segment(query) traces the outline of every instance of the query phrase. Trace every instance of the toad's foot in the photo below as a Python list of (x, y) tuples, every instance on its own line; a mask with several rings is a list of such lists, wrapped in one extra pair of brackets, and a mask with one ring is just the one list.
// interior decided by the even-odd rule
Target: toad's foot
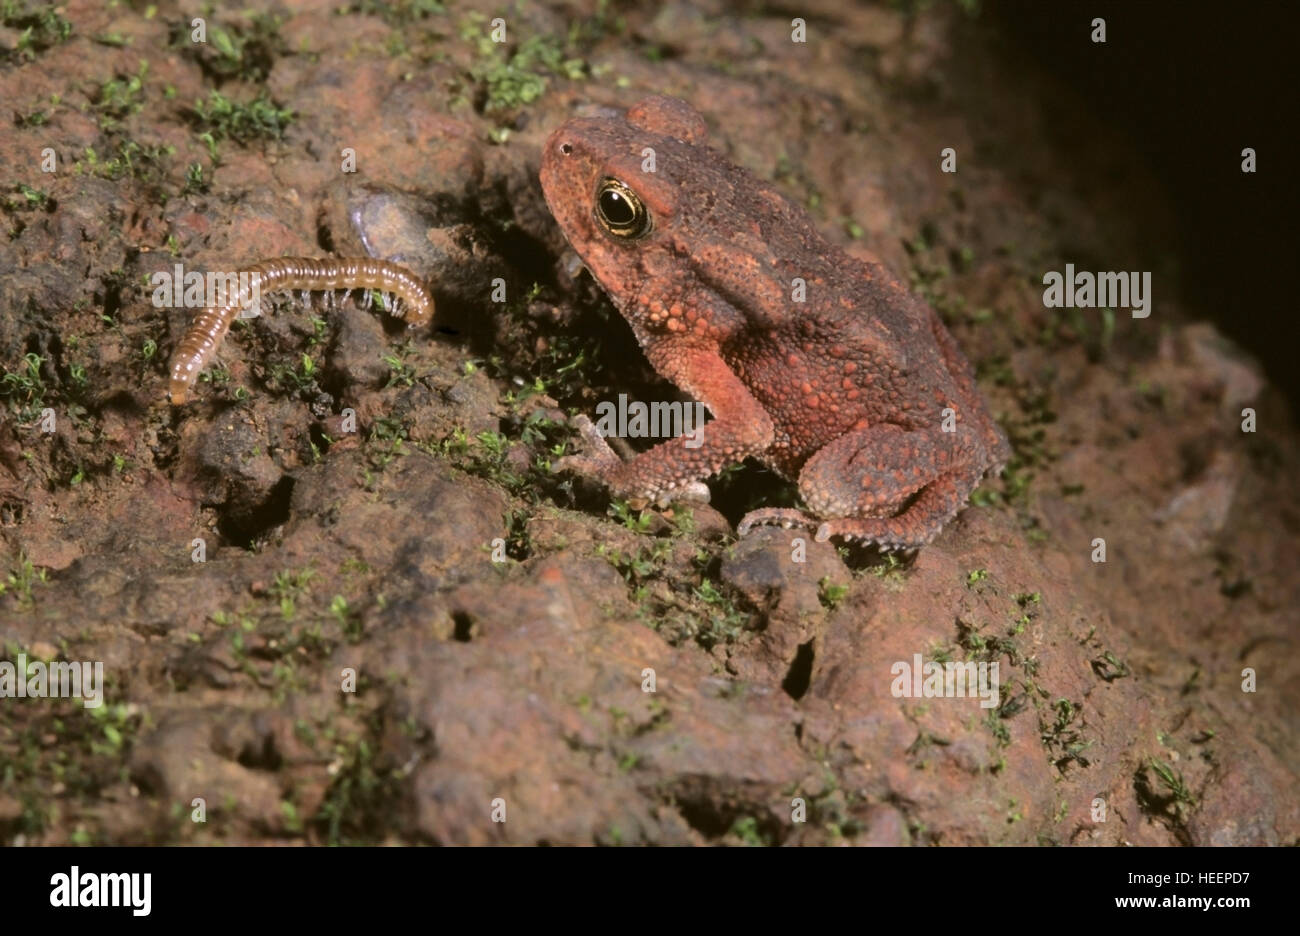
[(909, 549), (916, 545), (899, 536), (891, 535), (884, 521), (873, 519), (847, 518), (824, 521), (807, 512), (791, 508), (765, 508), (752, 511), (744, 516), (737, 527), (737, 536), (742, 537), (748, 535), (755, 526), (780, 526), (786, 529), (797, 528), (816, 531), (814, 538), (816, 542), (825, 542), (833, 536), (847, 541), (859, 540), (867, 544), (875, 545), (883, 552)]
[(814, 539), (818, 542), (826, 542), (832, 537), (837, 537), (845, 541), (856, 541), (877, 547), (881, 552), (891, 552), (897, 550), (911, 550), (929, 543), (939, 531), (938, 526), (920, 537), (909, 529), (903, 533), (892, 519), (883, 520), (875, 519), (843, 518), (822, 522), (818, 527)]
[(578, 430), (585, 444), (586, 454), (565, 456), (556, 461), (552, 467), (552, 472), (561, 472), (570, 471), (584, 476), (606, 481), (609, 475), (624, 463), (591, 421), (584, 415), (576, 415), (570, 422)]
[(814, 529), (820, 523), (819, 519), (802, 510), (791, 508), (764, 508), (751, 511), (743, 517), (737, 527), (737, 535), (744, 538), (754, 526), (768, 525), (773, 526), (778, 525), (787, 529), (795, 528)]
[(619, 471), (627, 464), (611, 447), (593, 423), (584, 414), (573, 417), (572, 423), (582, 436), (586, 450), (585, 454), (565, 456), (556, 461), (552, 467), (553, 472), (570, 471), (596, 480), (611, 488), (616, 496), (623, 496), (631, 508), (638, 510), (653, 502), (661, 509), (672, 503), (709, 504), (710, 492), (707, 486), (699, 481), (691, 481), (670, 489), (652, 493), (619, 491), (615, 483)]

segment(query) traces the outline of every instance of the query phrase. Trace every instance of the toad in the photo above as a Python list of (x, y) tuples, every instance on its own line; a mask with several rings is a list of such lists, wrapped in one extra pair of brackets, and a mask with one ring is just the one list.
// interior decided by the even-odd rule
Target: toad
[(655, 371), (706, 406), (712, 417), (700, 438), (670, 438), (624, 462), (585, 416), (575, 419), (584, 440), (583, 452), (560, 459), (554, 468), (592, 477), (632, 504), (708, 498), (702, 479), (751, 456), (796, 483), (807, 509), (763, 508), (745, 514), (737, 530), (743, 536), (758, 523), (815, 529), (815, 538), (862, 541), (889, 550), (927, 545), (957, 513), (986, 473), (999, 472), (1011, 452), (977, 387), (971, 367), (935, 311), (911, 293), (881, 265), (853, 258), (823, 238), (806, 214), (765, 183), (705, 145), (706, 128), (701, 114), (676, 99), (651, 96), (620, 116), (569, 120), (549, 137), (541, 157), (541, 181), (545, 199), (568, 241), (628, 322)]

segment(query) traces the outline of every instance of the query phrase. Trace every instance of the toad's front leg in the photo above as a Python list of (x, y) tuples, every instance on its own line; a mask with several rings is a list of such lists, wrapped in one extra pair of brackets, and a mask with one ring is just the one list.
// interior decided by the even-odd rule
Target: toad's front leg
[(583, 433), (587, 443), (586, 454), (561, 458), (554, 467), (558, 471), (573, 471), (602, 481), (614, 495), (631, 500), (662, 503), (685, 496), (697, 498), (702, 487), (700, 480), (746, 458), (764, 451), (772, 444), (774, 433), (772, 420), (732, 370), (711, 347), (680, 341), (659, 341), (645, 344), (646, 355), (657, 371), (705, 405), (715, 418), (693, 435), (674, 438), (661, 443), (627, 461), (620, 460), (587, 420)]

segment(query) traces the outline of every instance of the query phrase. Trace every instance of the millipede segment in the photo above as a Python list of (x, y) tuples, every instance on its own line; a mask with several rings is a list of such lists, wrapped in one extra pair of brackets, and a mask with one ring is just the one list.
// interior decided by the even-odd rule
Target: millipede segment
[(333, 260), (327, 259), (284, 257), (261, 262), (237, 271), (239, 287), (221, 303), (206, 307), (195, 319), (182, 338), (172, 358), (169, 391), (171, 403), (178, 406), (186, 401), (200, 373), (219, 348), (232, 323), (243, 309), (254, 307), (255, 300), (282, 292), (327, 292), (360, 290), (394, 296), (401, 310), (400, 317), (413, 326), (427, 323), (433, 319), (434, 301), (425, 283), (409, 269), (388, 261), (366, 258)]

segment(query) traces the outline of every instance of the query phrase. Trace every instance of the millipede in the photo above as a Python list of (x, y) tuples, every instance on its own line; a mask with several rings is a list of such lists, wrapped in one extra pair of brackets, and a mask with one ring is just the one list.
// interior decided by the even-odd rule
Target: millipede
[(343, 301), (354, 290), (363, 291), (368, 305), (373, 292), (381, 293), (386, 308), (390, 294), (394, 299), (392, 312), (413, 326), (431, 322), (435, 303), (426, 284), (409, 269), (388, 261), (368, 258), (330, 259), (284, 257), (259, 262), (237, 271), (239, 286), (221, 302), (207, 307), (194, 319), (174, 352), (171, 363), (169, 392), (172, 405), (180, 405), (187, 401), (194, 383), (207, 363), (219, 348), (231, 325), (242, 309), (254, 306), (254, 297), (260, 299), (280, 292), (325, 292), (332, 296), (335, 291), (345, 290)]

